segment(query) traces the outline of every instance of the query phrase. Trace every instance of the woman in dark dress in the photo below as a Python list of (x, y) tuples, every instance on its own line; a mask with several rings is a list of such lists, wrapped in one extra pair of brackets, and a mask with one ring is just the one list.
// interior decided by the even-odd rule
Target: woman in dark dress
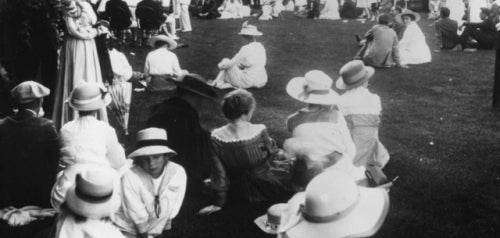
[(226, 203), (226, 198), (235, 196), (240, 199), (250, 202), (275, 201), (285, 197), (290, 189), (288, 185), (289, 175), (289, 162), (285, 160), (282, 152), (276, 145), (273, 139), (268, 136), (266, 126), (262, 124), (254, 124), (250, 123), (256, 104), (253, 95), (244, 89), (238, 89), (227, 94), (224, 98), (222, 109), (224, 115), (230, 123), (213, 131), (211, 135), (212, 158), (211, 187), (215, 194), (215, 198), (212, 204), (200, 210), (199, 214), (208, 214), (221, 210)]

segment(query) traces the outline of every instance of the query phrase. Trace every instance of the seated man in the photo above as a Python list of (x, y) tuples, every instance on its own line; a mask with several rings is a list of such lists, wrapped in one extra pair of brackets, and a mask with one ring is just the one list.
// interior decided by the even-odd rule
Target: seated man
[[(458, 39), (458, 41), (464, 51), (475, 51), (478, 49), (492, 49), (495, 43), (496, 31), (495, 23), (493, 21), (490, 17), (490, 9), (486, 8), (481, 8), (480, 17), (483, 22), (477, 23), (463, 23), (462, 27), (465, 27), (462, 34)], [(471, 38), (476, 41), (475, 43), (471, 42), (470, 39)]]
[(399, 59), (398, 38), (395, 31), (389, 27), (391, 17), (386, 14), (381, 14), (378, 19), (379, 23), (370, 29), (365, 35), (366, 41), (358, 53), (355, 58), (363, 60), (366, 65), (370, 65), (376, 67), (391, 67), (396, 66), (405, 67), (405, 65), (401, 65)]
[(435, 22), (436, 34), (437, 42), (435, 51), (439, 51), (441, 49), (450, 49), (454, 48), (457, 44), (458, 35), (457, 34), (458, 28), (458, 24), (456, 21), (449, 18), (450, 13), (450, 9), (446, 7), (442, 7), (440, 10), (440, 18)]
[(42, 85), (33, 81), (26, 81), (13, 88), (11, 92), (11, 96), (16, 104), (18, 111), (15, 116), (5, 118), (0, 120), (0, 149), (2, 153), (0, 161), (0, 231), (1, 237), (18, 238), (33, 237), (50, 229), (53, 219), (42, 219), (54, 215), (54, 210), (50, 209), (50, 192), (55, 180), (60, 147), (56, 130), (52, 121), (42, 117), (43, 113), (42, 106), (43, 98), (49, 95), (50, 90)]

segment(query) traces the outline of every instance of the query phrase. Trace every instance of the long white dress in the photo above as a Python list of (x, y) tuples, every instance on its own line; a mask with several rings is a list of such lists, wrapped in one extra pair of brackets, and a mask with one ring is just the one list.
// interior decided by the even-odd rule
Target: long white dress
[(263, 87), (267, 82), (267, 73), (265, 67), (267, 58), (266, 57), (266, 51), (262, 44), (258, 42), (251, 42), (241, 48), (239, 52), (231, 59), (224, 58), (218, 65), (220, 72), (215, 80), (217, 82), (224, 82), (238, 88)]
[(445, 4), (446, 7), (450, 9), (450, 14), (449, 18), (458, 22), (459, 26), (463, 21), (463, 17), (465, 14), (465, 5), (463, 2), (463, 0), (447, 0)]
[(335, 20), (340, 19), (339, 10), (338, 0), (325, 0), (323, 1), (325, 5), (323, 9), (321, 10), (320, 14), (319, 19), (324, 19)]
[(429, 46), (427, 45), (425, 37), (422, 31), (416, 22), (412, 21), (406, 28), (403, 34), (402, 38), (399, 42), (399, 48), (400, 58), (401, 64), (421, 64), (431, 62), (431, 54)]

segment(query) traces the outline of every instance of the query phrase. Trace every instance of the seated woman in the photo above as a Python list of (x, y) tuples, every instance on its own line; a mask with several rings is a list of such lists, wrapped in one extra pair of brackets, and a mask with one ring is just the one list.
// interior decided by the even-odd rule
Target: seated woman
[(241, 1), (242, 0), (225, 0), (218, 9), (220, 13), (220, 17), (217, 19), (232, 19), (246, 17), (250, 16), (250, 14), (251, 10), (249, 6), (244, 6)]
[(430, 49), (426, 42), (425, 36), (420, 28), (416, 23), (420, 18), (419, 14), (409, 10), (405, 10), (400, 14), (396, 15), (396, 21), (403, 22), (406, 28), (400, 41), (399, 42), (400, 64), (404, 65), (407, 64), (421, 64), (431, 62), (431, 54)]
[(179, 63), (177, 56), (171, 51), (177, 47), (177, 43), (172, 39), (164, 35), (159, 35), (152, 37), (149, 41), (149, 45), (155, 48), (147, 55), (144, 68), (144, 74), (146, 75), (147, 87), (148, 91), (153, 91), (173, 90), (176, 86), (171, 82), (169, 80), (187, 72), (187, 71), (181, 69)]
[(378, 127), (380, 123), (381, 103), (379, 96), (371, 93), (368, 89), (368, 82), (374, 73), (368, 74), (366, 77), (358, 78), (351, 77), (362, 70), (370, 69), (369, 72), (375, 72), (372, 68), (364, 65), (362, 61), (358, 60), (354, 60), (344, 65), (340, 71), (342, 76), (337, 81), (336, 85), (339, 90), (347, 90), (344, 94), (340, 96), (339, 105), (340, 110), (345, 117), (349, 129), (354, 143), (356, 147), (356, 155), (353, 161), (354, 165), (359, 166), (377, 166), (381, 168), (385, 166), (389, 159), (389, 154), (387, 150), (379, 140), (378, 135)]
[(209, 82), (209, 84), (222, 88), (232, 87), (243, 88), (257, 87), (258, 88), (264, 87), (267, 82), (267, 73), (265, 67), (267, 58), (266, 57), (266, 51), (262, 44), (256, 41), (256, 37), (262, 35), (262, 32), (258, 31), (256, 26), (249, 25), (245, 21), (239, 34), (249, 43), (241, 48), (239, 52), (231, 59), (224, 58), (218, 65), (220, 71), (215, 80)]
[(281, 151), (269, 136), (265, 125), (250, 123), (256, 104), (254, 97), (251, 93), (243, 89), (238, 89), (227, 94), (224, 98), (222, 105), (222, 111), (230, 123), (213, 131), (211, 137), (213, 153), (212, 158), (212, 189), (215, 193), (216, 198), (212, 205), (207, 206), (199, 211), (200, 214), (208, 214), (220, 210), (226, 203), (227, 196), (233, 196), (250, 202), (273, 201), (288, 195), (288, 174), (289, 164), (285, 159), (281, 160)]
[(123, 202), (122, 206), (116, 215), (115, 223), (126, 237), (132, 238), (141, 237), (154, 237), (161, 236), (162, 232), (170, 229), (172, 220), (176, 217), (181, 207), (185, 194), (187, 177), (183, 167), (169, 160), (177, 154), (167, 146), (167, 135), (165, 130), (157, 128), (148, 128), (138, 132), (137, 137), (137, 149), (128, 156), (134, 160), (134, 166), (121, 177), (121, 194)]
[(341, 169), (348, 173), (356, 180), (364, 178), (364, 167), (355, 167), (353, 164), (353, 159), (357, 153), (344, 117), (338, 110), (335, 105), (338, 104), (338, 94), (331, 89), (333, 81), (330, 77), (323, 72), (318, 70), (309, 71), (304, 77), (297, 77), (289, 81), (286, 89), (288, 94), (292, 97), (308, 104), (306, 107), (289, 116), (286, 123), (289, 130), (295, 138), (300, 138), (309, 141), (317, 146), (317, 153), (324, 155), (328, 155), (335, 151), (340, 151), (343, 155), (341, 160), (337, 162), (331, 167)]
[(320, 14), (319, 19), (323, 19), (334, 20), (340, 19), (339, 9), (339, 5), (337, 0), (324, 0), (324, 8), (321, 10)]

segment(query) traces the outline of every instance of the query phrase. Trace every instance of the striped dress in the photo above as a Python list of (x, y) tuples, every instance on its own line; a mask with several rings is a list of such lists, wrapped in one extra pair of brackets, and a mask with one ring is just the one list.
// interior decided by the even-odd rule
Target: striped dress
[(289, 168), (289, 164), (284, 160), (279, 159), (280, 150), (276, 145), (274, 140), (270, 138), (265, 127), (254, 137), (245, 140), (227, 141), (222, 140), (212, 133), (211, 144), (213, 151), (212, 187), (217, 193), (215, 204), (221, 206), (225, 205), (227, 193), (239, 196), (243, 199), (251, 202), (266, 201), (273, 199), (280, 196), (286, 191), (290, 189), (287, 185)]

